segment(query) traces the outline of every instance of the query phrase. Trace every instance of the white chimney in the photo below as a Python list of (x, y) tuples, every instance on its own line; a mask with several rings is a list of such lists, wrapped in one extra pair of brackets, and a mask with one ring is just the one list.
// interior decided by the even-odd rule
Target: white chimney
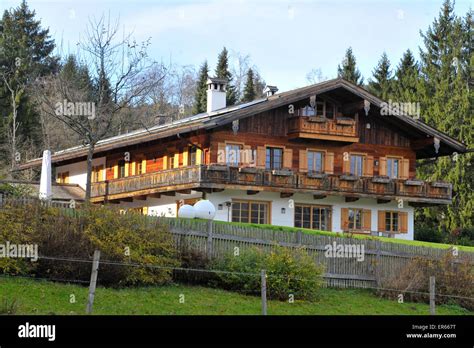
[(272, 86), (268, 85), (264, 88), (263, 93), (268, 97), (273, 96), (278, 90), (279, 89), (275, 86)]
[(215, 78), (209, 78), (207, 81), (207, 112), (209, 113), (226, 107), (226, 92), (227, 80), (223, 79)]
[(51, 176), (51, 151), (46, 149), (43, 153), (42, 164), (41, 176), (40, 181), (39, 198), (42, 200), (47, 200), (51, 199), (52, 195)]

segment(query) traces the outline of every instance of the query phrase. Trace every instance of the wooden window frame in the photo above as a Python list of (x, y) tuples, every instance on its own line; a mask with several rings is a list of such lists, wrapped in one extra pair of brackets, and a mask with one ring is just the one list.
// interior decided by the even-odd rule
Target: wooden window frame
[[(314, 208), (323, 209), (327, 209), (328, 213), (327, 222), (328, 225), (326, 230), (323, 231), (332, 231), (332, 213), (333, 207), (330, 205), (321, 205), (313, 204), (299, 203), (295, 203), (294, 216), (294, 227), (297, 227), (296, 224), (296, 208), (299, 207), (308, 207), (311, 209), (310, 218), (310, 229), (314, 229), (313, 226), (313, 210)], [(299, 227), (297, 228), (303, 228), (303, 224)], [(301, 223), (302, 221), (303, 223), (303, 214), (302, 213), (302, 218)], [(319, 223), (321, 227), (321, 217)], [(322, 230), (321, 228), (318, 230)]]
[[(401, 165), (404, 158), (405, 157), (399, 156), (395, 156), (387, 155), (386, 157), (385, 155), (386, 165), (386, 175), (391, 179), (399, 179), (401, 176)], [(398, 162), (397, 175), (396, 177), (392, 177), (388, 171), (389, 166), (388, 164), (389, 160), (397, 160)]]
[[(254, 200), (249, 200), (243, 199), (237, 198), (239, 199), (231, 199), (231, 205), (229, 209), (231, 210), (230, 219), (231, 222), (234, 222), (233, 219), (234, 218), (233, 213), (234, 209), (233, 208), (233, 204), (236, 203), (246, 203), (249, 205), (248, 214), (248, 223), (256, 223), (251, 221), (251, 204), (266, 204), (267, 206), (266, 219), (268, 220), (263, 224), (271, 224), (271, 216), (272, 202), (270, 201)], [(242, 214), (240, 212), (239, 217), (239, 221), (237, 222), (241, 222), (241, 217)], [(257, 222), (258, 225), (261, 222)]]
[[(363, 229), (364, 224), (363, 217), (363, 213), (364, 209), (362, 208), (348, 208), (348, 227), (349, 231), (362, 231)], [(357, 228), (356, 223), (356, 221), (353, 222), (354, 226), (355, 227), (351, 228), (351, 224), (350, 215), (351, 210), (354, 211), (359, 211), (360, 213), (360, 228)], [(354, 216), (355, 218), (355, 213)]]
[[(225, 145), (225, 164), (232, 167), (237, 167), (241, 165), (242, 164), (241, 157), (241, 152), (244, 148), (245, 144), (242, 142), (225, 141), (224, 143)], [(240, 151), (238, 154), (237, 158), (237, 162), (232, 163), (228, 162), (228, 158), (227, 147), (229, 146), (238, 146)]]
[[(102, 174), (105, 169), (105, 165), (103, 164), (98, 164), (100, 165), (92, 166), (91, 181), (92, 183), (104, 181), (103, 174)], [(95, 177), (97, 174), (97, 178)]]
[[(280, 170), (284, 168), (284, 158), (283, 158), (286, 147), (284, 146), (265, 145), (265, 169), (268, 170)], [(267, 167), (267, 150), (270, 150), (268, 149), (273, 149), (271, 150), (277, 149), (281, 150), (281, 159), (280, 168), (274, 168), (270, 162), (270, 167), (271, 168)], [(272, 161), (272, 156), (271, 159)]]
[[(348, 169), (348, 173), (351, 175), (360, 177), (364, 176), (364, 174), (366, 170), (366, 161), (368, 157), (368, 155), (367, 153), (355, 152), (349, 152)], [(361, 174), (360, 176), (352, 173), (351, 170), (351, 160), (352, 156), (361, 156), (362, 158), (362, 163)]]
[[(384, 211), (385, 215), (384, 220), (385, 232), (390, 233), (401, 233), (400, 214), (400, 212), (398, 211)], [(393, 216), (395, 213), (397, 216), (397, 227), (396, 231), (393, 227), (394, 225)], [(390, 218), (390, 223), (389, 221), (390, 228), (388, 231), (386, 227), (387, 223), (387, 214), (389, 214)]]
[(316, 172), (319, 173), (325, 173), (326, 171), (326, 163), (325, 163), (328, 151), (326, 150), (312, 148), (308, 148), (306, 149), (306, 153), (307, 169), (308, 173), (315, 172), (312, 170), (310, 170), (309, 165), (309, 152), (319, 152), (323, 154), (322, 159), (322, 168), (321, 172)]
[(69, 182), (69, 171), (64, 171), (66, 172), (60, 172), (56, 174), (56, 182), (62, 184), (68, 184)]

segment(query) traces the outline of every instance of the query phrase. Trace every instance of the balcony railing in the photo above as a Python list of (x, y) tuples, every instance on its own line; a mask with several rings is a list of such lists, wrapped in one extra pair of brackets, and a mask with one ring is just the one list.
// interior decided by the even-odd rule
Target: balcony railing
[(452, 193), (450, 184), (438, 182), (429, 182), (418, 180), (397, 180), (384, 177), (359, 177), (344, 175), (333, 175), (309, 173), (297, 173), (287, 170), (272, 171), (258, 168), (247, 168), (229, 167), (222, 165), (200, 165), (171, 169), (102, 182), (92, 184), (92, 197), (111, 197), (127, 193), (136, 194), (146, 194), (147, 190), (163, 191), (203, 187), (212, 188), (224, 188), (229, 185), (236, 186), (249, 190), (263, 190), (267, 187), (286, 192), (309, 192), (314, 191), (324, 195), (338, 192), (342, 195), (346, 195), (386, 197), (407, 197), (425, 199), (450, 201)]
[(312, 138), (316, 138), (320, 137), (322, 138), (338, 140), (357, 141), (357, 126), (355, 120), (343, 118), (333, 120), (301, 116), (296, 117), (289, 118), (288, 133), (289, 137)]

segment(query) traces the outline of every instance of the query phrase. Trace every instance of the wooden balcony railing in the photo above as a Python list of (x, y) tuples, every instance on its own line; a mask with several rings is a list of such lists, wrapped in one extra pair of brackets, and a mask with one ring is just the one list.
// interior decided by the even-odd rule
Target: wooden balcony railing
[(418, 198), (422, 200), (438, 200), (446, 202), (451, 200), (452, 192), (450, 184), (438, 182), (427, 182), (419, 180), (398, 180), (381, 177), (356, 177), (345, 175), (332, 175), (308, 173), (296, 173), (288, 170), (272, 171), (256, 168), (247, 168), (229, 167), (222, 165), (199, 165), (166, 170), (102, 182), (92, 184), (92, 197), (108, 197), (128, 193), (143, 194), (143, 191), (157, 189), (161, 191), (185, 189), (202, 187), (213, 188), (225, 188), (229, 186), (239, 187), (249, 190), (263, 190), (267, 188), (273, 188), (277, 191), (300, 192), (314, 191), (329, 195), (334, 192), (344, 195), (387, 197), (403, 197)]
[(289, 119), (288, 130), (288, 136), (291, 138), (318, 138), (331, 140), (350, 141), (354, 142), (358, 141), (357, 134), (357, 126), (355, 120), (347, 119), (337, 119), (333, 120), (329, 119), (316, 119), (312, 117), (298, 116)]

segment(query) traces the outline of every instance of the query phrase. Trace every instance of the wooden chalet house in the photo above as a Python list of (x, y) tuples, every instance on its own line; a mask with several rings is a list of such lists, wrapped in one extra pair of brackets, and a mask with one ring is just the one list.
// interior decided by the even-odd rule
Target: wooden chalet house
[[(240, 105), (225, 107), (226, 80), (208, 79), (207, 112), (167, 124), (106, 139), (97, 144), (93, 161), (92, 201), (96, 203), (115, 203), (126, 209), (140, 210), (144, 213), (176, 217), (180, 204), (191, 204), (202, 198), (209, 199), (217, 208), (216, 220), (289, 226), (331, 231), (386, 235), (413, 240), (414, 228), (414, 207), (452, 203), (452, 188), (449, 183), (420, 181), (415, 174), (416, 160), (466, 152), (466, 147), (458, 141), (407, 115), (381, 115), (383, 101), (359, 87), (342, 79), (336, 79), (278, 94), (276, 87), (267, 86), (265, 98)], [(57, 181), (86, 186), (86, 147), (79, 146), (54, 153), (52, 159)], [(21, 168), (41, 166), (41, 158), (23, 164)]]

